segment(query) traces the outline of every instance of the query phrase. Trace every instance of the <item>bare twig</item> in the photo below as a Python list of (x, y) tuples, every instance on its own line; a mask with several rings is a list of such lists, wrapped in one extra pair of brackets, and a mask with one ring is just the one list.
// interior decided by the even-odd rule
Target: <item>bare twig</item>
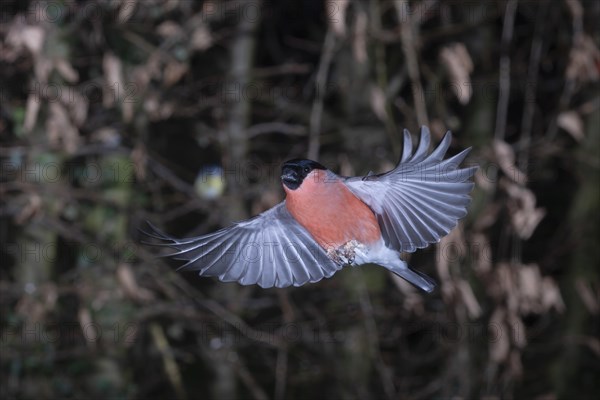
[(276, 400), (285, 399), (286, 386), (288, 365), (288, 351), (285, 347), (278, 350), (277, 357), (275, 372), (275, 392), (274, 397)]
[(545, 23), (545, 18), (548, 7), (548, 2), (539, 3), (540, 12), (536, 21), (535, 35), (533, 39), (530, 56), (528, 71), (527, 87), (525, 93), (525, 108), (523, 114), (521, 129), (521, 150), (518, 155), (518, 161), (519, 169), (526, 174), (528, 169), (529, 151), (529, 147), (531, 143), (532, 128), (534, 115), (536, 106), (536, 95), (538, 79), (538, 73), (543, 44), (543, 34)]
[(435, 8), (439, 2), (438, 0), (425, 0), (415, 4), (412, 21), (415, 26), (419, 25), (426, 21), (423, 19), (427, 16), (432, 15), (431, 10)]
[(174, 188), (179, 191), (193, 198), (197, 197), (196, 193), (192, 185), (191, 185), (179, 178), (177, 174), (172, 171), (167, 167), (161, 163), (154, 157), (148, 156), (148, 166), (154, 173), (160, 177)]
[[(173, 274), (172, 278), (172, 284), (192, 302), (206, 309), (222, 321), (236, 330), (243, 336), (253, 341), (262, 343), (272, 348), (278, 348), (283, 346), (283, 341), (281, 337), (275, 333), (271, 333), (255, 329), (249, 326), (246, 322), (214, 300), (208, 299), (206, 295), (198, 289), (193, 287), (180, 275)], [(146, 310), (138, 317), (141, 319), (153, 317), (167, 312), (168, 308), (159, 308), (154, 311)], [(153, 259), (144, 249), (140, 249), (138, 256), (144, 259)], [(162, 276), (162, 272), (155, 270), (148, 270), (158, 281)], [(179, 312), (182, 316), (189, 311), (183, 307)]]
[(150, 330), (155, 344), (162, 356), (165, 372), (179, 399), (186, 399), (187, 395), (183, 386), (181, 374), (163, 329), (158, 323), (153, 322), (150, 326)]
[[(258, 19), (242, 18), (239, 23), (237, 35), (232, 44), (231, 49), (231, 69), (229, 72), (229, 78), (234, 85), (241, 90), (246, 89), (251, 81), (252, 64), (255, 44), (255, 39), (253, 34), (258, 25)], [(250, 109), (251, 105), (250, 100), (247, 96), (237, 96), (237, 98), (232, 100), (230, 105), (228, 119), (229, 158), (229, 162), (244, 162), (248, 149), (248, 142), (246, 133), (246, 129), (250, 116)]]
[(235, 359), (235, 363), (236, 371), (241, 380), (245, 385), (248, 389), (252, 395), (254, 399), (259, 400), (267, 400), (268, 398), (266, 393), (260, 386), (252, 374), (242, 361), (238, 354), (236, 354)]
[[(520, 151), (518, 153), (518, 165), (520, 170), (527, 175), (531, 141), (533, 121), (536, 105), (537, 79), (543, 44), (543, 32), (546, 12), (548, 8), (548, 3), (544, 2), (539, 4), (540, 11), (536, 20), (535, 36), (533, 38), (528, 69), (528, 74), (527, 85), (525, 93), (525, 105), (521, 127)], [(522, 256), (522, 239), (517, 235), (513, 235), (513, 258), (516, 263), (520, 263)]]
[(414, 28), (410, 6), (408, 1), (396, 1), (394, 2), (400, 26), (402, 47), (406, 60), (409, 77), (411, 81), (413, 97), (417, 118), (418, 125), (428, 125), (428, 119), (423, 89), (420, 78), (420, 72), (417, 53), (415, 46)]
[(317, 159), (319, 154), (321, 121), (323, 110), (323, 103), (325, 95), (328, 74), (333, 57), (336, 41), (335, 34), (332, 29), (328, 29), (323, 45), (322, 53), (315, 81), (315, 99), (312, 107), (310, 119), (310, 132), (308, 150), (308, 159)]
[[(550, 123), (546, 132), (545, 137), (551, 140), (555, 138), (558, 131), (558, 115), (566, 109), (576, 89), (576, 79), (565, 74), (565, 84), (559, 100), (558, 111)], [(572, 27), (573, 31), (572, 44), (572, 49), (579, 45), (583, 37), (583, 10), (579, 1), (575, 0), (565, 0), (572, 16)]]
[(397, 396), (390, 369), (384, 362), (381, 354), (379, 340), (379, 335), (376, 322), (374, 316), (373, 317), (374, 312), (366, 285), (364, 279), (358, 280), (360, 288), (360, 299), (361, 309), (364, 316), (365, 327), (367, 332), (367, 336), (369, 339), (369, 343), (373, 357), (375, 366), (378, 371), (384, 391), (389, 399), (395, 399)]
[(510, 57), (509, 53), (510, 49), (510, 43), (512, 39), (514, 26), (514, 21), (518, 4), (518, 0), (509, 0), (506, 6), (503, 27), (502, 36), (501, 51), (499, 85), (499, 95), (496, 120), (495, 133), (495, 139), (502, 140), (505, 135), (506, 122), (510, 92)]
[[(398, 157), (400, 150), (400, 146), (399, 137), (393, 115), (390, 99), (394, 97), (395, 92), (399, 91), (404, 84), (406, 72), (406, 67), (403, 67), (396, 76), (398, 77), (388, 81), (388, 76), (386, 60), (386, 46), (382, 41), (378, 40), (374, 44), (374, 59), (377, 84), (380, 90), (385, 93), (385, 116), (386, 132), (390, 141), (394, 155)], [(371, 16), (372, 29), (378, 32), (382, 29), (381, 24), (382, 12), (378, 1), (371, 1)]]

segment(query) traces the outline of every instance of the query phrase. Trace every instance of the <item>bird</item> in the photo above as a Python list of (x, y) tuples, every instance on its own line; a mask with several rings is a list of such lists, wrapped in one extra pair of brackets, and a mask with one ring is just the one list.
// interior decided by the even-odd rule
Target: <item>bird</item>
[(404, 130), (402, 157), (393, 170), (381, 174), (370, 173), (365, 176), (347, 177), (336, 174), (319, 163), (308, 159), (292, 159), (282, 164), (281, 180), (286, 196), (282, 202), (254, 217), (202, 236), (180, 239), (166, 235), (149, 222), (150, 232), (145, 232), (157, 245), (170, 247), (175, 251), (165, 256), (186, 262), (177, 269), (198, 271), (199, 275), (216, 277), (222, 282), (237, 282), (243, 285), (256, 284), (263, 288), (298, 286), (328, 278), (346, 266), (376, 264), (390, 271), (426, 292), (432, 292), (436, 286), (434, 279), (408, 265), (401, 257), (401, 253), (410, 253), (438, 242), (453, 229), (466, 214), (474, 184), (471, 179), (478, 166), (459, 167), (472, 148), (468, 148), (451, 157), (444, 159), (452, 140), (452, 133), (448, 131), (435, 149), (429, 153), (431, 138), (429, 128), (422, 126), (418, 145), (414, 153), (410, 131)]
[(225, 183), (223, 178), (223, 169), (217, 165), (207, 165), (200, 169), (194, 183), (194, 188), (199, 197), (204, 200), (215, 200), (221, 197), (225, 189)]

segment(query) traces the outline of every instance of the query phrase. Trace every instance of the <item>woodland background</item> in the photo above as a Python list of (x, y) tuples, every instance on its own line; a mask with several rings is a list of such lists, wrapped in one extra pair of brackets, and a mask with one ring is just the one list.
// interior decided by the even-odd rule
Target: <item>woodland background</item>
[[(441, 1), (232, 1), (148, 0), (32, 1), (2, 0), (0, 26), (0, 195), (0, 395), (5, 399), (70, 398), (127, 399), (133, 398), (372, 399), (480, 398), (581, 399), (600, 393), (600, 270), (599, 266), (600, 70), (600, 2), (575, 0)], [(199, 235), (260, 212), (283, 199), (278, 173), (282, 160), (308, 156), (345, 175), (385, 171), (400, 158), (403, 128), (409, 128), (416, 139), (420, 125), (429, 125), (436, 143), (449, 128), (455, 134), (450, 154), (473, 145), (467, 164), (480, 164), (469, 214), (442, 243), (411, 255), (410, 264), (437, 278), (440, 289), (427, 296), (378, 267), (346, 269), (316, 284), (280, 290), (224, 284), (189, 273), (174, 273), (174, 266), (156, 258), (157, 250), (140, 244), (146, 219), (174, 236)]]

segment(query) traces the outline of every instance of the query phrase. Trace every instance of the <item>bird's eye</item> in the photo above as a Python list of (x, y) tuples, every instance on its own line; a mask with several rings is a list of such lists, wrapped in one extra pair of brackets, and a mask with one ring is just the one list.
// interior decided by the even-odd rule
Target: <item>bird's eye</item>
[(309, 173), (310, 172), (310, 168), (308, 167), (304, 167), (304, 170), (302, 170), (306, 173)]

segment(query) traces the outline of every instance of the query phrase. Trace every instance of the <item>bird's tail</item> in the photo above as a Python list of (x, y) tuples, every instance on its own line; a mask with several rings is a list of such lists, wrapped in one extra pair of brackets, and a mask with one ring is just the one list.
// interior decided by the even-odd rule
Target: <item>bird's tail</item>
[(436, 282), (431, 278), (425, 274), (421, 272), (412, 269), (403, 261), (401, 261), (401, 265), (399, 266), (388, 267), (389, 270), (402, 278), (406, 280), (415, 286), (429, 293), (433, 291), (436, 286)]

